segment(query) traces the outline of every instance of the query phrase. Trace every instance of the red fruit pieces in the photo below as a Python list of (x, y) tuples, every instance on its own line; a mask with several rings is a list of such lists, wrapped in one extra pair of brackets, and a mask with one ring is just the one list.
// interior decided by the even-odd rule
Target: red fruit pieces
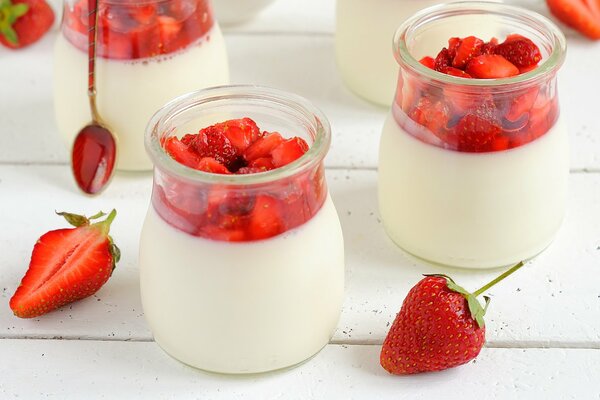
[(283, 142), (283, 139), (280, 133), (275, 132), (273, 133), (265, 133), (263, 136), (257, 140), (250, 146), (246, 150), (244, 154), (244, 158), (249, 162), (253, 161), (259, 158), (270, 157), (273, 149)]
[(192, 147), (200, 157), (208, 157), (213, 158), (220, 163), (226, 165), (232, 164), (238, 157), (237, 152), (226, 135), (215, 126), (203, 128), (191, 143)]
[(453, 59), (452, 64), (453, 67), (463, 69), (471, 59), (480, 55), (481, 53), (481, 49), (484, 43), (482, 40), (477, 38), (473, 36), (469, 36), (461, 40), (456, 49), (456, 54)]
[(457, 136), (459, 151), (478, 152), (490, 151), (490, 147), (497, 136), (501, 134), (501, 127), (495, 123), (475, 114), (467, 114), (459, 121), (454, 130)]
[(410, 117), (415, 121), (432, 132), (437, 136), (441, 136), (443, 135), (450, 117), (450, 113), (446, 105), (440, 101), (433, 102), (427, 97), (422, 97), (411, 112)]
[(188, 167), (196, 169), (200, 160), (200, 156), (188, 145), (187, 145), (181, 141), (176, 137), (171, 137), (166, 140), (164, 145), (165, 149), (170, 156), (178, 162)]
[(482, 47), (481, 48), (481, 54), (493, 54), (495, 53), (495, 49), (498, 44), (498, 39), (494, 38), (493, 38), (488, 42), (484, 43)]
[(524, 37), (519, 39), (504, 42), (495, 47), (495, 54), (503, 56), (507, 60), (519, 68), (525, 68), (537, 65), (542, 58), (539, 48), (530, 40)]
[(253, 211), (252, 211), (248, 228), (249, 237), (254, 240), (263, 239), (274, 236), (284, 231), (285, 226), (282, 218), (278, 200), (270, 196), (260, 195), (262, 196), (257, 196)]
[(60, 213), (76, 228), (54, 230), (42, 235), (35, 244), (27, 271), (9, 304), (15, 315), (22, 318), (34, 318), (67, 304), (92, 295), (104, 285), (111, 275), (120, 257), (120, 252), (108, 234), (110, 226), (116, 215), (114, 209), (103, 221), (93, 223), (90, 221), (106, 215), (101, 213), (89, 218), (74, 214)]
[(53, 25), (55, 18), (54, 12), (45, 0), (2, 0), (0, 3), (0, 43), (5, 46), (14, 49), (22, 48), (38, 41)]
[(452, 65), (452, 59), (449, 52), (447, 48), (443, 48), (438, 54), (435, 59), (434, 66), (436, 71), (440, 71), (445, 68), (453, 66)]
[(290, 139), (286, 140), (280, 144), (271, 151), (273, 165), (277, 168), (288, 164), (296, 160), (306, 153), (309, 147), (306, 142), (302, 139), (298, 137), (295, 137)]
[(241, 119), (230, 120), (214, 125), (215, 129), (221, 131), (229, 140), (240, 156), (243, 155), (244, 151), (260, 137), (260, 131), (255, 122), (249, 118), (243, 118)]
[(206, 157), (201, 159), (195, 168), (201, 171), (218, 174), (230, 174), (232, 173), (227, 169), (228, 168), (215, 159), (210, 157)]
[(597, 0), (545, 0), (551, 12), (560, 20), (567, 25), (575, 29), (590, 39), (595, 40), (600, 40), (600, 5)]
[(427, 57), (423, 57), (419, 62), (423, 65), (431, 69), (435, 69), (435, 61), (432, 57), (426, 56)]
[(450, 75), (463, 78), (472, 78), (472, 76), (460, 69), (452, 67), (445, 67), (438, 71), (449, 75)]
[(519, 73), (519, 69), (503, 57), (499, 55), (481, 55), (470, 60), (466, 68), (466, 72), (473, 77), (483, 79), (494, 79), (505, 78), (518, 75)]
[(439, 276), (426, 276), (410, 290), (403, 303), (400, 311), (396, 317), (383, 344), (380, 356), (380, 365), (390, 373), (399, 375), (442, 370), (467, 363), (479, 354), (485, 341), (485, 327), (479, 325), (470, 312), (466, 296), (448, 288), (447, 278)]

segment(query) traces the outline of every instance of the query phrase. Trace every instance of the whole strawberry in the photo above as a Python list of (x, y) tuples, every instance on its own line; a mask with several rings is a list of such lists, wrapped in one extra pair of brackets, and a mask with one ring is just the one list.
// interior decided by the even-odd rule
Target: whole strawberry
[(452, 279), (444, 275), (428, 275), (410, 290), (383, 344), (380, 359), (381, 366), (390, 373), (400, 375), (442, 370), (467, 363), (478, 355), (485, 341), (485, 327), (483, 318), (489, 303), (489, 297), (485, 296), (485, 307), (482, 307), (476, 297), (524, 265), (520, 263), (472, 294), (456, 284)]
[(21, 48), (29, 45), (39, 40), (52, 26), (54, 22), (55, 16), (52, 9), (45, 0), (0, 0), (0, 43), (7, 47), (15, 49)]
[(65, 213), (57, 213), (77, 228), (53, 230), (40, 237), (34, 246), (28, 270), (10, 301), (10, 306), (16, 316), (23, 318), (30, 318), (39, 316), (67, 304), (92, 295), (107, 281), (120, 258), (120, 251), (108, 234), (110, 226), (116, 215), (116, 211), (112, 210), (110, 214), (102, 221), (92, 223), (91, 220), (99, 219), (105, 215), (101, 212), (89, 218), (80, 215)]

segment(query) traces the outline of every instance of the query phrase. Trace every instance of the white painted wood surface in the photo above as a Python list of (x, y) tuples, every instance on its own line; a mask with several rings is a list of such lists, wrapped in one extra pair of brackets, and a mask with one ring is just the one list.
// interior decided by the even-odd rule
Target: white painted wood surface
[[(390, 377), (378, 365), (379, 346), (407, 291), (424, 273), (445, 271), (472, 290), (498, 273), (440, 269), (413, 258), (395, 247), (387, 238), (378, 219), (376, 199), (376, 165), (379, 134), (386, 111), (356, 98), (344, 87), (338, 75), (333, 54), (334, 6), (333, 0), (278, 0), (253, 22), (225, 30), (234, 83), (260, 83), (305, 95), (325, 111), (333, 126), (333, 147), (327, 160), (330, 188), (342, 221), (346, 241), (347, 261), (346, 299), (340, 323), (331, 344), (313, 360), (291, 371), (242, 378), (206, 374), (181, 365), (164, 354), (153, 342), (140, 306), (137, 263), (137, 240), (149, 199), (151, 176), (147, 173), (119, 173), (108, 191), (99, 198), (84, 198), (76, 191), (66, 166), (67, 154), (54, 126), (52, 106), (52, 45), (55, 32), (28, 50), (12, 52), (0, 48), (0, 302), (0, 398), (133, 398), (366, 399), (431, 398), (443, 394), (473, 398), (499, 398), (600, 399), (600, 392), (594, 380), (600, 373), (600, 145), (596, 92), (600, 85), (600, 45), (569, 35), (569, 55), (560, 77), (562, 106), (567, 112), (571, 136), (571, 187), (569, 213), (559, 236), (549, 249), (517, 274), (490, 292), (494, 298), (488, 314), (488, 342), (477, 362), (451, 371), (406, 378)], [(56, 209), (89, 213), (113, 207), (120, 211), (112, 231), (123, 252), (123, 259), (108, 284), (95, 296), (38, 319), (23, 321), (12, 316), (7, 304), (27, 265), (33, 243), (44, 232), (64, 225), (52, 212)]]

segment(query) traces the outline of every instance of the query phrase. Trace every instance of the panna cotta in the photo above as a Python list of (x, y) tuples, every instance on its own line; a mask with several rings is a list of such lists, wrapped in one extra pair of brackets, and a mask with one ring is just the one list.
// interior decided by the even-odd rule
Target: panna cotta
[[(336, 7), (336, 20), (335, 49), (337, 65), (343, 79), (348, 88), (361, 97), (373, 103), (389, 107), (393, 100), (398, 74), (398, 65), (391, 50), (393, 37), (396, 30), (404, 21), (420, 10), (440, 2), (433, 0), (337, 0)], [(454, 32), (450, 34), (458, 35), (460, 33)]]
[[(559, 109), (555, 76), (564, 59), (564, 36), (551, 22), (536, 14), (516, 7), (494, 4), (474, 3), (469, 6), (445, 5), (417, 15), (398, 30), (396, 41), (401, 72), (393, 105), (382, 132), (379, 161), (379, 208), (385, 228), (392, 241), (416, 256), (441, 264), (469, 268), (489, 268), (505, 266), (533, 257), (550, 244), (561, 224), (565, 213), (569, 167), (567, 130)], [(489, 17), (500, 16), (496, 23), (518, 30), (501, 40), (494, 38), (485, 41), (475, 36), (453, 37), (437, 55), (421, 57), (419, 40), (432, 41), (430, 23), (437, 27), (461, 25), (456, 16), (458, 8), (465, 15), (483, 13)], [(533, 28), (538, 29), (538, 34), (530, 33)]]
[[(96, 68), (97, 105), (102, 118), (118, 137), (118, 153), (117, 168), (125, 170), (148, 170), (153, 166), (144, 150), (144, 130), (149, 119), (166, 102), (191, 90), (228, 83), (229, 77), (227, 58), (224, 41), (218, 24), (214, 22), (209, 2), (205, 0), (128, 1), (124, 2), (99, 2)], [(54, 70), (54, 98), (56, 119), (59, 131), (70, 147), (78, 131), (91, 120), (87, 95), (88, 64), (87, 41), (87, 0), (68, 0), (65, 5), (62, 27), (55, 45)]]
[(140, 286), (145, 316), (157, 342), (166, 352), (182, 362), (201, 369), (224, 373), (256, 373), (288, 367), (310, 358), (329, 342), (339, 319), (344, 293), (344, 244), (340, 222), (326, 185), (323, 161), (331, 140), (327, 120), (305, 100), (276, 90), (245, 86), (230, 86), (195, 92), (175, 100), (158, 112), (148, 126), (147, 149), (155, 164), (152, 200), (142, 231), (140, 243)]

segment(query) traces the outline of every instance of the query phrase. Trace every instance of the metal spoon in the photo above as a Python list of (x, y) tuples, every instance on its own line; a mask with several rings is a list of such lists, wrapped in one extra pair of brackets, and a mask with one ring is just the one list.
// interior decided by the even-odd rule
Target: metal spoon
[(99, 193), (107, 186), (114, 172), (117, 154), (117, 141), (115, 136), (102, 120), (99, 115), (96, 104), (95, 69), (97, 34), (97, 16), (98, 0), (88, 0), (88, 24), (89, 28), (88, 33), (88, 95), (92, 119), (91, 123), (84, 127), (77, 135), (73, 145), (71, 157), (71, 167), (76, 182), (80, 189), (87, 194), (94, 195)]

